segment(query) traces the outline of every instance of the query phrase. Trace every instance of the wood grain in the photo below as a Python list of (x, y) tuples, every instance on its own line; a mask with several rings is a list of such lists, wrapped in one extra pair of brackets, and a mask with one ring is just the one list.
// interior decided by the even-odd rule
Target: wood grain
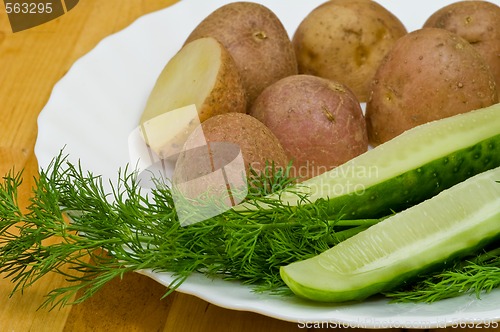
[[(176, 0), (81, 0), (75, 8), (62, 17), (32, 29), (12, 34), (3, 5), (0, 9), (0, 175), (13, 169), (18, 170), (24, 169), (25, 181), (19, 197), (23, 205), (29, 200), (29, 189), (37, 172), (37, 163), (33, 151), (37, 133), (37, 117), (48, 99), (53, 87), (77, 59), (89, 52), (103, 38), (126, 27), (142, 15), (171, 5)], [(116, 331), (223, 331), (239, 332), (254, 331), (302, 331), (297, 324), (281, 321), (253, 313), (230, 310), (221, 308), (189, 295), (175, 293), (167, 298), (161, 299), (166, 291), (165, 287), (142, 275), (134, 273), (125, 275), (123, 279), (112, 281), (93, 297), (84, 303), (50, 311), (43, 309), (37, 310), (45, 295), (52, 289), (66, 285), (65, 279), (57, 275), (48, 275), (23, 293), (17, 293), (9, 297), (12, 287), (8, 279), (0, 278), (0, 332), (7, 331)], [(322, 329), (309, 327), (309, 331)]]

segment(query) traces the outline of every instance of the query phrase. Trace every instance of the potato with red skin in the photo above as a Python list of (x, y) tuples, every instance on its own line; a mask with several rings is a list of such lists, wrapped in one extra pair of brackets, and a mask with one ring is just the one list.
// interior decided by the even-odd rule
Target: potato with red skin
[(263, 5), (251, 2), (238, 1), (221, 6), (210, 14), (196, 26), (187, 38), (186, 43), (202, 37), (213, 37), (220, 41), (233, 57), (238, 69), (248, 96), (247, 102), (249, 106), (262, 91), (267, 86), (284, 77), (298, 73), (296, 57), (290, 38), (282, 23), (275, 13)]
[(413, 127), (432, 121), (492, 105), (498, 102), (498, 95), (494, 78), (489, 67), (481, 56), (466, 40), (447, 30), (435, 28), (424, 28), (412, 32), (398, 40), (377, 71), (372, 86), (372, 94), (366, 108), (366, 117), (369, 140), (372, 145), (377, 145), (385, 142)]
[(297, 59), (300, 74), (307, 74), (331, 79), (347, 85), (355, 94), (359, 101), (366, 102), (370, 94), (370, 83), (383, 58), (392, 47), (395, 41), (407, 33), (406, 28), (397, 17), (375, 1), (367, 0), (331, 0), (325, 2), (311, 11), (302, 21), (298, 27), (292, 39)]
[(469, 42), (483, 57), (490, 67), (495, 79), (498, 88), (500, 85), (500, 6), (487, 1), (460, 1), (448, 5), (438, 10), (430, 16), (422, 27), (431, 27), (445, 29), (457, 34)]
[[(285, 169), (289, 162), (285, 152), (279, 141), (269, 128), (250, 115), (241, 113), (226, 113), (209, 118), (198, 126), (188, 138), (177, 160), (173, 178), (175, 183), (183, 183), (200, 178), (195, 184), (184, 189), (184, 193), (189, 197), (205, 194), (209, 192), (215, 195), (220, 189), (220, 182), (216, 179), (205, 176), (224, 168), (226, 179), (241, 184), (241, 180), (250, 174), (250, 168), (258, 173), (274, 165), (274, 170)], [(242, 161), (237, 157), (241, 151)]]
[(292, 162), (292, 175), (300, 180), (304, 180), (313, 177), (333, 168), (368, 150), (366, 126), (359, 102), (351, 91), (344, 85), (334, 81), (310, 75), (294, 75), (283, 79), (266, 88), (253, 105), (249, 114), (261, 121), (274, 133), (284, 148)]

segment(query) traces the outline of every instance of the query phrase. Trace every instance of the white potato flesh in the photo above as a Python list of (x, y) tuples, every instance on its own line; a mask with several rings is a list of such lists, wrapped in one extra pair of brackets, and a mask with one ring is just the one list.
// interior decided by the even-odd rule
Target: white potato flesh
[(182, 149), (184, 143), (190, 134), (200, 123), (196, 106), (194, 104), (166, 112), (146, 121), (140, 125), (141, 134), (144, 140), (151, 150), (155, 152), (161, 159), (173, 158), (175, 159), (177, 155)]
[(147, 102), (140, 121), (141, 124), (164, 113), (193, 104), (200, 110), (205, 100), (210, 94), (215, 85), (222, 63), (221, 57), (222, 55), (221, 45), (214, 39), (210, 38), (202, 38), (185, 45), (167, 64), (159, 76)]

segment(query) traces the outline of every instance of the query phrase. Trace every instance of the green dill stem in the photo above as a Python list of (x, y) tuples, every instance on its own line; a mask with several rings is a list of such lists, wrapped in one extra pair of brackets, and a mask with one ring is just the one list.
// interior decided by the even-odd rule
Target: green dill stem
[(500, 260), (500, 247), (498, 248), (494, 248), (488, 251), (481, 252), (479, 255), (470, 260), (465, 261), (460, 264), (467, 265), (469, 261), (470, 262), (478, 264), (483, 264), (491, 260), (495, 261), (496, 260)]
[[(359, 227), (358, 230), (361, 230), (361, 228), (365, 229), (380, 222), (380, 221), (384, 219), (355, 219), (349, 220), (345, 219), (341, 219), (337, 220), (329, 220), (328, 223), (330, 226), (341, 227)], [(297, 221), (291, 221), (284, 223), (267, 223), (263, 224), (259, 223), (251, 223), (253, 224), (245, 223), (238, 223), (237, 227), (242, 228), (250, 228), (267, 229), (269, 230), (275, 228), (287, 228), (301, 226), (303, 225), (303, 222)], [(353, 234), (357, 232), (354, 230)], [(340, 234), (337, 231), (336, 234)]]
[(489, 292), (495, 288), (500, 287), (500, 249), (499, 247), (480, 253), (475, 257), (458, 261), (454, 266), (447, 268), (436, 274), (430, 275), (409, 287), (395, 290), (386, 293), (385, 295), (391, 298), (395, 302), (425, 302), (430, 303), (445, 299), (473, 293), (478, 298), (483, 294)]
[(378, 219), (355, 219), (351, 220), (345, 219), (331, 220), (330, 222), (336, 226), (341, 227), (352, 227), (363, 226), (368, 227), (376, 224), (383, 220), (385, 218), (382, 218)]

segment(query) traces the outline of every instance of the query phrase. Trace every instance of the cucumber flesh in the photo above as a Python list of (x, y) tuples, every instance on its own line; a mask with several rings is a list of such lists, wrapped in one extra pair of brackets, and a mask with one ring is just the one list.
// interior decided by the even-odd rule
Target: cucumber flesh
[(470, 253), (500, 235), (500, 182), (500, 167), (475, 176), (442, 192), (434, 197), (392, 216), (320, 254), (312, 258), (281, 267), (281, 277), (296, 295), (312, 300), (326, 302), (339, 302), (364, 299), (374, 294), (394, 288), (407, 279), (462, 254)]
[(305, 195), (310, 203), (326, 204), (332, 218), (342, 216), (347, 219), (380, 217), (405, 209), (435, 195), (441, 191), (484, 171), (500, 166), (500, 103), (489, 107), (428, 123), (409, 130), (395, 138), (357, 157), (338, 167), (302, 183), (278, 194), (281, 201), (292, 206), (302, 204)]

